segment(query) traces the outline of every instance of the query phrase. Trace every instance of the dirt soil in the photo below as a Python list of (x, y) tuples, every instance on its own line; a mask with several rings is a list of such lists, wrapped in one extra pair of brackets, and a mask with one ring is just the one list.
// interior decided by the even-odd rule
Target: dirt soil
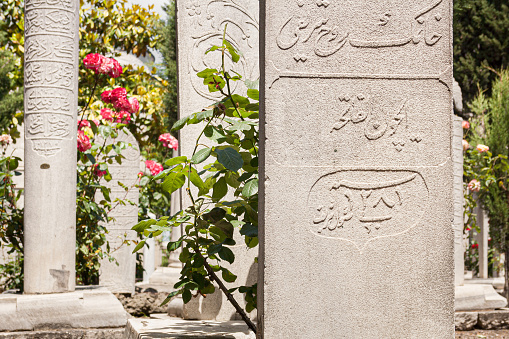
[(456, 339), (509, 339), (509, 330), (475, 330), (471, 331), (456, 331), (455, 336)]

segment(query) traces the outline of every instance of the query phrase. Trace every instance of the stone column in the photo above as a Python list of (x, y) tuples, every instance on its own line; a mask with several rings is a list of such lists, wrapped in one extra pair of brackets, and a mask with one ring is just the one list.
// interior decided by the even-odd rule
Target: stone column
[(451, 144), (452, 118), (452, 0), (396, 1), (262, 0), (260, 8), (262, 82), (261, 143), (260, 240), (258, 310), (259, 338), (310, 338), (454, 338), (454, 235), (450, 224), (453, 213)]
[[(171, 194), (171, 200), (170, 215), (174, 215), (181, 210), (181, 204), (180, 189)], [(179, 226), (181, 227), (176, 227), (171, 229), (170, 237), (170, 241), (174, 242), (178, 240), (182, 235), (182, 230), (183, 226)], [(181, 252), (180, 248), (179, 250), (174, 251), (169, 254), (169, 265), (181, 265), (179, 260), (179, 256)]]
[[(111, 262), (107, 259), (101, 260), (100, 275), (100, 285), (107, 287), (112, 293), (123, 293), (134, 294), (135, 290), (136, 264), (136, 254), (131, 253), (135, 246), (131, 242), (131, 245), (123, 244), (125, 240), (131, 241), (137, 240), (137, 236), (136, 232), (130, 229), (138, 223), (138, 208), (139, 190), (134, 186), (138, 180), (140, 157), (140, 153), (138, 144), (134, 136), (129, 132), (120, 131), (117, 138), (113, 140), (109, 140), (106, 144), (112, 144), (121, 141), (129, 145), (121, 154), (126, 158), (122, 160), (122, 164), (115, 163), (109, 166), (109, 170), (112, 177), (111, 181), (101, 183), (111, 189), (110, 198), (114, 207), (108, 215), (116, 220), (104, 224), (108, 232), (107, 236), (113, 256), (117, 262)], [(115, 203), (114, 200), (118, 198), (122, 200), (126, 199), (135, 204), (126, 203), (125, 205)], [(127, 191), (117, 183), (120, 182), (130, 189)], [(97, 195), (102, 196), (99, 191)]]
[(77, 112), (79, 19), (79, 0), (52, 1), (48, 0), (25, 0), (25, 137), (25, 200), (24, 233), (24, 285), (25, 293), (49, 293), (74, 291), (75, 285), (76, 154), (77, 150), (76, 138), (77, 132), (76, 116)]
[(480, 229), (480, 233), (475, 234), (475, 240), (477, 241), (478, 245), (479, 272), (478, 277), (482, 279), (488, 279), (488, 253), (489, 245), (488, 241), (489, 235), (489, 219), (486, 211), (482, 207), (478, 199), (478, 206), (476, 207), (477, 225)]
[(453, 125), (453, 139), (452, 144), (454, 180), (453, 188), (454, 210), (453, 228), (454, 232), (454, 251), (455, 273), (455, 285), (463, 285), (464, 281), (464, 246), (463, 223), (464, 219), (463, 214), (464, 197), (463, 194), (463, 148), (462, 144), (463, 136), (462, 120), (460, 117), (454, 116)]
[[(203, 81), (196, 74), (206, 68), (219, 68), (221, 64), (221, 57), (219, 53), (204, 54), (212, 45), (221, 45), (224, 28), (228, 23), (227, 40), (241, 52), (241, 57), (238, 63), (234, 64), (230, 60), (226, 60), (227, 68), (232, 68), (247, 80), (255, 81), (259, 79), (259, 66), (258, 62), (259, 44), (258, 0), (205, 0), (201, 1), (191, 0), (177, 1), (178, 65), (178, 80), (179, 118), (200, 111), (218, 100), (218, 95), (209, 93), (207, 86), (203, 85)], [(188, 319), (205, 319), (228, 320), (236, 317), (236, 312), (219, 290), (215, 293), (206, 297), (193, 298), (191, 302), (184, 306), (184, 317)], [(257, 249), (246, 250), (243, 240), (237, 240), (238, 246), (231, 248), (235, 255), (235, 263), (229, 269), (238, 276), (237, 281), (226, 286), (231, 287), (251, 284), (256, 279), (252, 272), (256, 270), (254, 259), (257, 255)], [(180, 154), (190, 156), (193, 151), (196, 139), (205, 125), (192, 125), (180, 130)], [(247, 88), (240, 82), (236, 82), (232, 89), (235, 93), (246, 94)], [(183, 193), (181, 198), (183, 209), (190, 205), (189, 198)], [(243, 295), (236, 292), (235, 297), (240, 304), (244, 303)], [(204, 138), (200, 141), (206, 143), (208, 139)]]

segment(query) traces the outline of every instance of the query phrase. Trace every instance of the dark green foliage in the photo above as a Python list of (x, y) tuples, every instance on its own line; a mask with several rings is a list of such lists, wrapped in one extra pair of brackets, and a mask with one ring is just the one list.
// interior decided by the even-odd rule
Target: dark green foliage
[(164, 9), (168, 16), (164, 26), (161, 28), (160, 35), (162, 39), (158, 46), (158, 48), (163, 55), (164, 59), (165, 72), (164, 77), (168, 83), (166, 92), (163, 99), (164, 109), (166, 113), (166, 120), (165, 125), (170, 126), (177, 120), (177, 83), (176, 44), (176, 25), (175, 4), (175, 0), (169, 0), (169, 3), (164, 8)]
[[(9, 73), (15, 69), (15, 59), (12, 53), (5, 49), (0, 49), (0, 134), (4, 133), (16, 125), (17, 124), (13, 124), (13, 119), (17, 111), (21, 111), (23, 103), (23, 92), (22, 88), (13, 88), (14, 82), (9, 76)], [(0, 46), (4, 46), (6, 42), (5, 33), (0, 31)]]
[(509, 61), (508, 57), (509, 49), (509, 3), (505, 0), (454, 0), (454, 76), (461, 86), (463, 93), (463, 99), (465, 104), (472, 101), (478, 92), (478, 85), (483, 89), (490, 89), (490, 85), (496, 78), (496, 74), (489, 69), (507, 68)]

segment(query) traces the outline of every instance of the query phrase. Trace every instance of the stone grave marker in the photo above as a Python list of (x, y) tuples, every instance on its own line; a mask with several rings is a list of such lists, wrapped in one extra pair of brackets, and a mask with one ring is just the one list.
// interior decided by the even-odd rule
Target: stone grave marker
[(463, 233), (464, 223), (463, 208), (464, 204), (463, 189), (463, 145), (462, 147), (463, 133), (462, 120), (460, 117), (454, 116), (453, 125), (453, 139), (452, 144), (453, 160), (454, 182), (453, 192), (454, 204), (454, 218), (453, 222), (454, 236), (454, 242), (455, 282), (456, 285), (463, 285), (464, 281), (464, 241), (465, 241)]
[(261, 150), (260, 233), (260, 263), (258, 313), (259, 338), (281, 338), (281, 333), (290, 338), (454, 338), (454, 235), (451, 225), (453, 213), (451, 144), (452, 118), (452, 0), (397, 1), (263, 0), (260, 5), (262, 92)]
[[(131, 245), (123, 244), (124, 240), (137, 240), (137, 233), (131, 229), (138, 221), (138, 206), (139, 192), (138, 188), (133, 187), (139, 179), (138, 174), (140, 170), (140, 154), (138, 144), (134, 136), (129, 132), (120, 131), (117, 138), (108, 143), (115, 143), (119, 141), (125, 142), (129, 146), (121, 152), (125, 159), (122, 159), (122, 164), (114, 163), (109, 165), (109, 170), (112, 177), (111, 181), (107, 182), (104, 180), (102, 184), (111, 189), (110, 197), (114, 208), (108, 215), (116, 220), (103, 224), (108, 231), (107, 238), (113, 251), (112, 255), (117, 261), (110, 262), (108, 259), (101, 260), (100, 275), (100, 285), (107, 287), (112, 293), (127, 293), (134, 294), (135, 288), (136, 264), (136, 255), (132, 253), (135, 245), (131, 243)], [(132, 205), (128, 202), (124, 205), (114, 203), (115, 198), (132, 201), (136, 205)], [(117, 183), (119, 182), (129, 188), (128, 192)], [(101, 193), (97, 192), (98, 196), (101, 197)]]
[[(226, 0), (222, 1), (208, 0), (204, 1), (185, 0), (177, 2), (178, 62), (179, 118), (200, 111), (216, 101), (219, 97), (208, 92), (208, 88), (196, 74), (206, 68), (219, 68), (221, 64), (219, 53), (204, 54), (213, 45), (221, 45), (224, 28), (227, 23), (227, 39), (235, 48), (241, 52), (241, 60), (233, 66), (231, 60), (226, 60), (227, 67), (232, 68), (246, 79), (254, 81), (259, 79), (259, 65), (258, 60), (259, 50), (259, 22), (258, 18), (259, 8), (259, 0)], [(188, 319), (205, 319), (228, 320), (236, 317), (236, 312), (219, 290), (212, 295), (196, 298), (184, 306), (184, 317)], [(237, 281), (226, 286), (231, 287), (252, 284), (256, 281), (256, 266), (253, 259), (257, 256), (257, 249), (246, 250), (244, 245), (239, 245), (233, 249), (236, 258), (235, 263), (229, 269), (238, 276)], [(203, 126), (191, 125), (180, 131), (180, 154), (188, 156), (192, 154), (196, 139)], [(236, 93), (244, 93), (248, 90), (242, 83), (237, 82), (232, 90)], [(181, 194), (182, 207), (189, 206), (189, 200), (185, 194)], [(235, 297), (240, 304), (244, 304), (244, 296), (236, 292)], [(207, 142), (204, 137), (201, 142)], [(236, 243), (243, 244), (243, 240)]]
[(77, 126), (76, 121), (78, 86), (79, 1), (26, 0), (25, 8), (24, 110), (25, 114), (24, 155), (25, 184), (24, 237), (24, 292), (30, 294), (64, 292), (74, 291), (75, 287), (76, 191), (76, 161), (69, 159), (76, 159), (76, 146)]

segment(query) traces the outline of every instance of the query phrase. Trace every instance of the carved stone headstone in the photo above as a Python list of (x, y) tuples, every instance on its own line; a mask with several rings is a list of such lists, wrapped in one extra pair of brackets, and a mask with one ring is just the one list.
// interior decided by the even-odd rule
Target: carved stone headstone
[(264, 0), (261, 6), (262, 68), (262, 145), (261, 224), (258, 324), (261, 338), (308, 338), (454, 338), (454, 273), (452, 217), (453, 213), (451, 144), (452, 118), (452, 0), (403, 1), (355, 0)]
[(463, 134), (462, 120), (460, 117), (454, 116), (453, 125), (452, 155), (454, 176), (453, 192), (454, 206), (454, 217), (453, 221), (454, 239), (455, 285), (463, 285), (464, 281), (464, 237), (463, 232), (464, 224), (463, 207), (464, 203), (463, 188), (463, 144), (462, 146)]
[[(225, 25), (227, 24), (227, 40), (242, 53), (239, 63), (234, 64), (228, 58), (226, 61), (228, 69), (232, 68), (246, 79), (256, 81), (259, 77), (259, 67), (258, 58), (259, 41), (258, 0), (226, 0), (222, 1), (208, 0), (204, 1), (190, 0), (177, 1), (177, 14), (178, 34), (179, 114), (180, 118), (199, 111), (216, 101), (219, 97), (208, 92), (208, 88), (196, 74), (206, 68), (219, 68), (221, 64), (221, 56), (217, 53), (204, 54), (213, 45), (221, 45)], [(224, 296), (219, 291), (205, 298), (195, 298), (184, 307), (184, 316), (189, 319), (206, 319), (229, 320), (235, 317), (235, 311)], [(235, 253), (236, 261), (231, 269), (238, 277), (236, 282), (227, 286), (232, 287), (253, 283), (256, 278), (253, 273), (256, 268), (252, 268), (257, 252), (256, 248), (246, 252), (243, 245), (232, 249)], [(204, 126), (194, 126), (185, 126), (180, 135), (180, 154), (188, 156), (192, 154), (196, 139)], [(247, 89), (241, 82), (235, 82), (233, 90), (237, 93), (245, 93)], [(190, 204), (187, 196), (182, 194), (182, 207)], [(236, 294), (236, 298), (241, 304), (244, 300), (243, 295)], [(251, 279), (247, 278), (251, 273)]]
[(25, 293), (48, 293), (73, 291), (75, 287), (75, 260), (76, 146), (77, 125), (76, 121), (78, 80), (79, 0), (25, 0), (25, 84), (24, 88), (25, 122), (25, 201), (24, 224), (24, 285)]
[[(133, 294), (135, 290), (136, 262), (136, 255), (132, 253), (135, 245), (131, 245), (123, 244), (124, 240), (137, 240), (137, 236), (136, 232), (130, 229), (138, 223), (138, 206), (139, 192), (138, 188), (134, 187), (138, 178), (138, 174), (140, 170), (140, 155), (138, 143), (134, 137), (130, 132), (120, 132), (117, 138), (107, 143), (115, 143), (121, 141), (129, 145), (121, 154), (126, 158), (122, 160), (122, 164), (115, 163), (109, 165), (109, 170), (113, 180), (108, 182), (104, 181), (101, 184), (111, 189), (110, 198), (114, 207), (108, 215), (116, 220), (104, 224), (108, 231), (107, 238), (113, 251), (112, 256), (116, 259), (117, 263), (115, 261), (111, 262), (107, 259), (101, 260), (100, 273), (100, 285), (107, 287), (112, 293), (128, 293)], [(124, 205), (115, 203), (114, 200), (118, 198), (122, 200), (128, 200), (136, 205), (133, 205), (128, 202)], [(127, 191), (118, 184), (118, 181), (130, 189)]]

